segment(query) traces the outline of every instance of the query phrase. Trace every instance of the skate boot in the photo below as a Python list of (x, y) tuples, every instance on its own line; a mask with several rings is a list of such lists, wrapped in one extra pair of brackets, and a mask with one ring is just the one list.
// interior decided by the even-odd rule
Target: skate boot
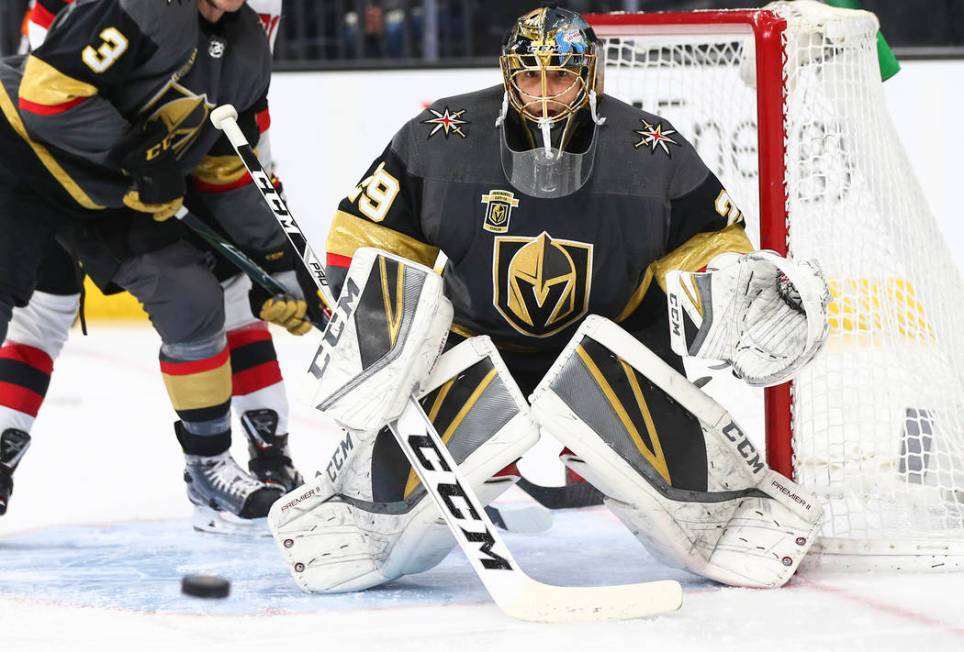
[(276, 434), (279, 421), (277, 412), (270, 409), (248, 410), (241, 416), (241, 423), (248, 437), (250, 458), (248, 468), (262, 483), (281, 489), (286, 494), (305, 482), (293, 465), (287, 443), (288, 434)]
[(6, 513), (13, 487), (12, 475), (29, 446), (31, 437), (25, 432), (15, 429), (7, 429), (0, 436), (0, 516)]
[(187, 485), (188, 497), (195, 507), (192, 523), (196, 530), (227, 534), (247, 534), (257, 536), (266, 536), (270, 534), (265, 519), (271, 505), (284, 494), (281, 490), (258, 481), (236, 463), (229, 451), (213, 456), (185, 455), (185, 468), (184, 479)]
[(13, 488), (12, 474), (8, 472), (5, 468), (0, 467), (0, 516), (6, 513), (7, 507)]

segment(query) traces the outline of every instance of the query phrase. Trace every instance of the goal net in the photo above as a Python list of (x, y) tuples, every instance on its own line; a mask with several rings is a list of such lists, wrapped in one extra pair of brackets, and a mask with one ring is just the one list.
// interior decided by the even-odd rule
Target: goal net
[(834, 298), (830, 308), (830, 337), (824, 351), (790, 384), (767, 390), (764, 427), (769, 464), (818, 494), (826, 509), (826, 520), (817, 549), (825, 554), (865, 555), (897, 567), (916, 557), (918, 567), (955, 565), (964, 553), (964, 372), (964, 285), (906, 157), (886, 108), (876, 50), (877, 21), (873, 13), (834, 9), (810, 0), (771, 3), (764, 10), (595, 15), (589, 20), (606, 44), (605, 92), (667, 118), (681, 135), (690, 140), (747, 217), (749, 236), (754, 243), (801, 259), (814, 258), (822, 265)]

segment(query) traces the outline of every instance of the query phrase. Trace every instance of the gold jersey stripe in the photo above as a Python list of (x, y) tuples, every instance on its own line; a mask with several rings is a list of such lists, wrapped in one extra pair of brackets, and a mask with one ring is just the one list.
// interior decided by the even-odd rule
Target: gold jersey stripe
[(326, 249), (328, 253), (351, 258), (357, 249), (363, 247), (373, 247), (387, 251), (430, 267), (434, 265), (439, 252), (438, 248), (396, 231), (342, 211), (337, 211), (332, 221), (327, 240)]
[(741, 254), (748, 253), (754, 249), (748, 238), (742, 225), (733, 224), (721, 230), (697, 234), (679, 247), (654, 263), (654, 279), (665, 292), (665, 273), (675, 270), (693, 272), (703, 268), (716, 256), (723, 253), (734, 252)]
[(77, 203), (84, 208), (92, 210), (100, 210), (105, 207), (98, 204), (91, 199), (60, 165), (47, 149), (42, 145), (31, 140), (19, 114), (5, 88), (0, 84), (0, 109), (13, 129), (31, 148), (50, 173), (64, 188)]
[(476, 333), (456, 323), (452, 323), (449, 329), (450, 331), (467, 339), (471, 338), (476, 336)]
[(648, 292), (653, 280), (655, 263), (649, 265), (645, 272), (643, 280), (630, 298), (625, 307), (615, 320), (617, 322), (621, 322), (630, 316), (638, 307)]
[(97, 88), (90, 84), (67, 76), (49, 64), (31, 54), (27, 59), (19, 89), (19, 93), (21, 98), (30, 102), (46, 106), (55, 106), (63, 104), (82, 98), (92, 97), (98, 93)]
[(221, 156), (205, 156), (199, 165), (193, 170), (192, 175), (199, 181), (206, 184), (222, 186), (236, 183), (245, 177), (247, 171), (239, 157), (233, 154)]
[(232, 392), (232, 382), (230, 358), (224, 364), (212, 370), (183, 376), (162, 374), (164, 383), (166, 387), (174, 409), (180, 411), (206, 408), (216, 406), (230, 400)]
[(679, 247), (653, 263), (648, 267), (641, 282), (615, 321), (619, 322), (625, 320), (638, 308), (655, 280), (661, 289), (665, 291), (665, 276), (667, 272), (676, 270), (693, 272), (703, 268), (717, 255), (728, 252), (747, 253), (754, 250), (741, 224), (732, 224), (719, 231), (700, 233), (695, 235)]

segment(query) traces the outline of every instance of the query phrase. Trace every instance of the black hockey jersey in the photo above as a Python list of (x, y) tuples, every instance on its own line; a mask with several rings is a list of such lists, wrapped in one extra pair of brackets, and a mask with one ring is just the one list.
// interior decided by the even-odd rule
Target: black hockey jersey
[(609, 97), (601, 98), (598, 111), (607, 121), (599, 127), (594, 169), (588, 182), (574, 194), (554, 200), (525, 196), (508, 183), (500, 162), (500, 131), (495, 125), (503, 101), (501, 86), (440, 100), (405, 125), (339, 206), (327, 239), (328, 265), (337, 288), (356, 248), (373, 245), (431, 266), (441, 251), (447, 258), (444, 273), (446, 292), (455, 309), (453, 332), (460, 335), (489, 334), (524, 389), (532, 388), (587, 314), (599, 314), (622, 323), (630, 332), (656, 334), (645, 342), (666, 357), (669, 349), (663, 277), (669, 269), (699, 270), (717, 253), (752, 249), (743, 229), (743, 218), (720, 183), (700, 159), (694, 148), (664, 119)]
[(52, 198), (66, 197), (70, 208), (87, 208), (95, 218), (101, 209), (121, 209), (131, 181), (120, 169), (117, 147), (134, 125), (144, 121), (161, 121), (174, 136), (172, 142), (181, 170), (191, 178), (213, 214), (238, 243), (255, 250), (279, 247), (284, 237), (227, 140), (208, 121), (209, 112), (221, 103), (233, 103), (242, 114), (239, 121), (253, 143), (257, 141), (259, 116), (264, 125), (272, 59), (258, 16), (246, 6), (211, 25), (201, 18), (194, 0), (78, 0), (57, 14), (42, 45), (30, 55), (0, 60), (0, 141), (18, 160), (2, 162), (43, 192), (46, 185)]

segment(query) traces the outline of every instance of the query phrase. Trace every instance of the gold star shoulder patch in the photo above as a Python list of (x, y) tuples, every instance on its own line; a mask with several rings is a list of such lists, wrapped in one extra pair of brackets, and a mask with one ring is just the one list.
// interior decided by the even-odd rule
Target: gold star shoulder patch
[(453, 112), (446, 106), (442, 112), (429, 108), (428, 111), (434, 116), (422, 122), (433, 127), (428, 136), (429, 139), (440, 132), (448, 139), (451, 134), (455, 134), (464, 139), (468, 136), (462, 126), (471, 124), (469, 121), (462, 119), (467, 110), (463, 109)]
[(634, 148), (647, 147), (652, 155), (660, 148), (665, 154), (671, 158), (672, 154), (669, 145), (679, 147), (680, 143), (670, 137), (678, 132), (675, 130), (666, 128), (660, 123), (653, 125), (644, 119), (640, 119), (645, 129), (633, 131), (640, 136), (639, 142), (635, 143)]

